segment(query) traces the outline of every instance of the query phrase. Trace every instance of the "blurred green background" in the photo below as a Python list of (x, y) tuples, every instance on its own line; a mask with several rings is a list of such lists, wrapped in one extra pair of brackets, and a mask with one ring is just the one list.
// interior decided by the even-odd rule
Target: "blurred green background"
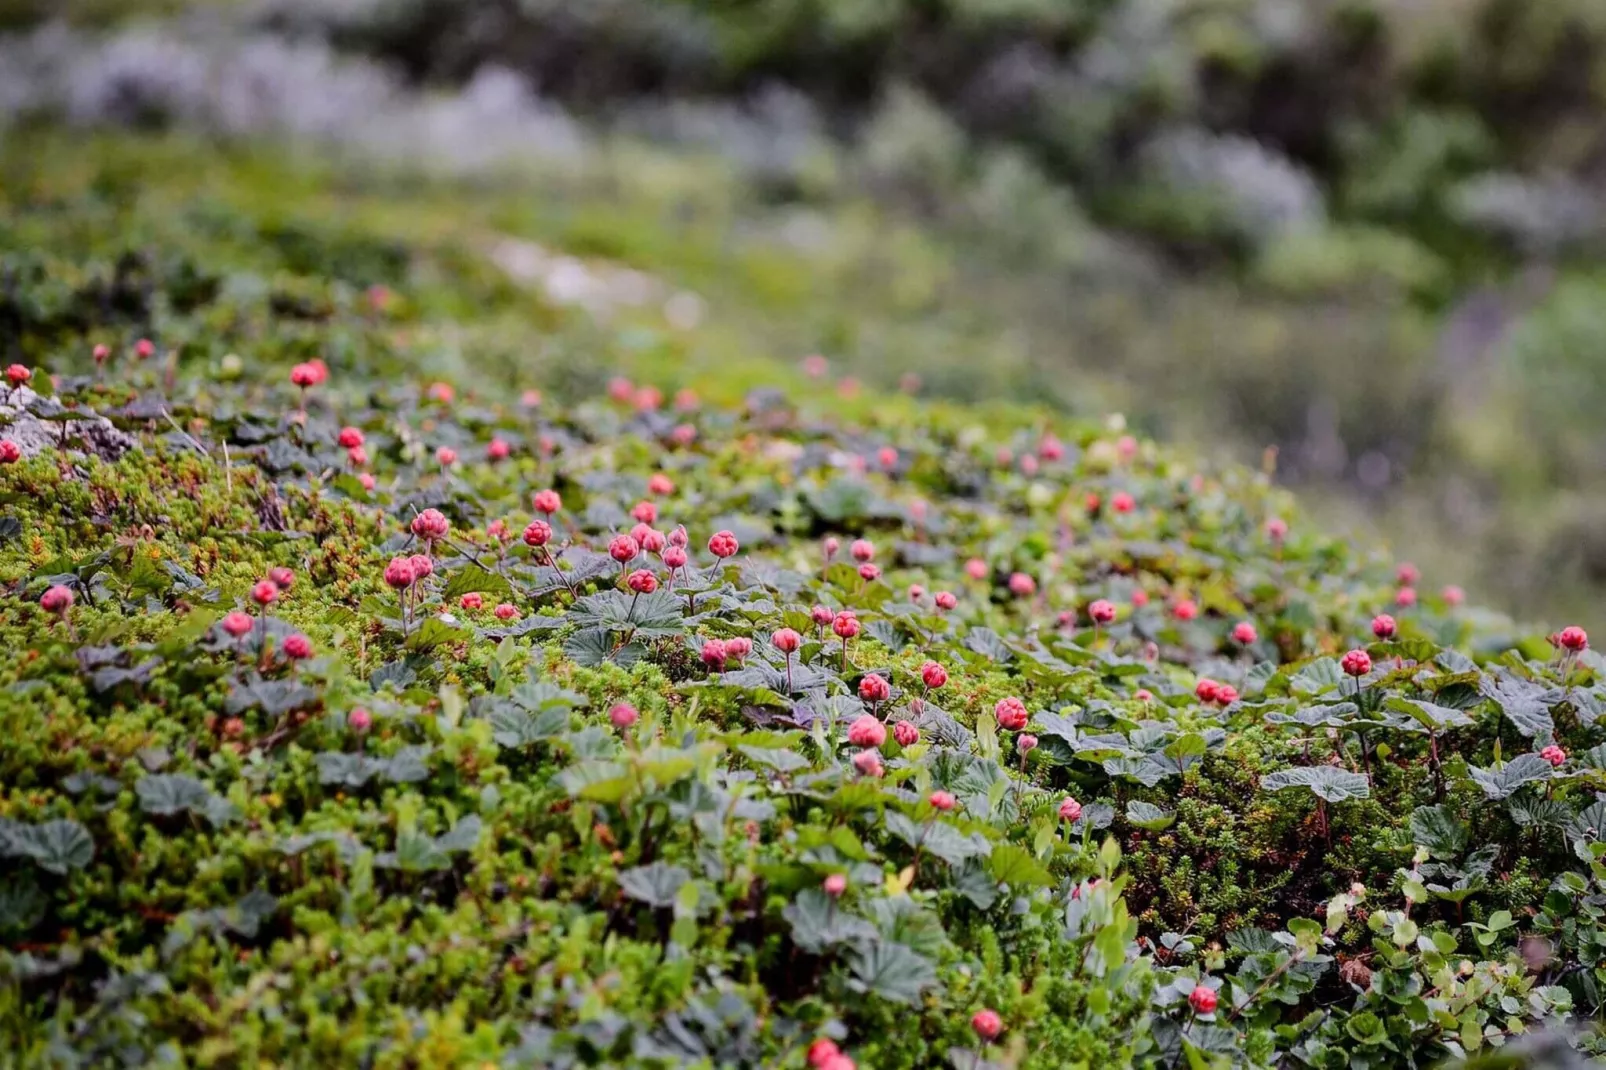
[[(1135, 428), (1257, 464), (1270, 462), (1327, 523), (1382, 534), (1437, 587), (1449, 582), (1517, 615), (1602, 624), (1596, 598), (1606, 585), (1606, 44), (1606, 2), (1588, 0), (239, 0), (0, 0), (0, 119), (11, 160), (63, 151), (44, 129), (140, 131), (196, 139), (221, 157), (288, 146), (318, 155), (356, 189), (426, 180), (450, 195), (419, 197), (420, 212), (515, 280), (533, 276), (604, 317), (612, 304), (642, 304), (735, 363), (753, 351), (797, 359), (818, 351), (869, 388), (1042, 401), (1082, 413), (1122, 412)], [(27, 277), (33, 253), (12, 225), (0, 280)]]

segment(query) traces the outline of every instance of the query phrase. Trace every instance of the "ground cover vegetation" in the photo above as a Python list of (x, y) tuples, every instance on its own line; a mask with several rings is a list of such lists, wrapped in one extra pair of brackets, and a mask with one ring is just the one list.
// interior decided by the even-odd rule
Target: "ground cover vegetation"
[[(1605, 9), (1590, 0), (944, 0), (940, 1), (701, 0), (0, 0), (0, 129), (44, 117), (75, 127), (172, 127), (244, 142), (290, 137), (471, 176), (509, 159), (617, 164), (573, 187), (543, 175), (526, 214), (557, 222), (568, 245), (665, 276), (742, 315), (765, 350), (824, 351), (882, 387), (913, 371), (938, 396), (1046, 399), (1082, 415), (1121, 410), (1143, 434), (1250, 461), (1275, 445), (1279, 475), (1331, 529), (1382, 530), (1427, 568), (1476, 584), (1485, 603), (1537, 619), (1591, 619), (1606, 583), (1597, 339), (1602, 332)], [(676, 158), (671, 167), (643, 160), (643, 140)]]
[(0, 1034), (21, 1066), (238, 1065), (780, 1067), (1426, 1066), (1463, 1058), (1554, 1067), (1598, 1053), (1606, 936), (1606, 689), (1583, 628), (1520, 628), (1408, 564), (1317, 528), (1262, 471), (1213, 466), (1130, 433), (1120, 418), (1076, 419), (1044, 406), (945, 403), (845, 379), (827, 359), (731, 352), (733, 333), (668, 299), (605, 317), (519, 282), (478, 243), (480, 218), (506, 191), (342, 174), (277, 153), (229, 156), (180, 140), (40, 136), (2, 164), (0, 315), (9, 347), (0, 427)]

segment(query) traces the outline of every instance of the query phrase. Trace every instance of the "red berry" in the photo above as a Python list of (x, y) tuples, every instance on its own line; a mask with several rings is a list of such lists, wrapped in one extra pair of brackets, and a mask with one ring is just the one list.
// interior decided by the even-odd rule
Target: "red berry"
[(657, 577), (648, 569), (637, 569), (629, 574), (627, 578), (627, 585), (629, 589), (637, 594), (650, 594), (656, 591), (658, 584)]
[(0, 463), (9, 464), (14, 463), (20, 459), (22, 455), (20, 447), (13, 440), (3, 438), (0, 442)]
[(802, 640), (800, 634), (791, 628), (782, 628), (775, 631), (771, 637), (773, 645), (782, 652), (788, 654), (794, 653), (800, 648)]
[(1219, 692), (1221, 685), (1211, 678), (1202, 678), (1196, 683), (1195, 694), (1197, 699), (1202, 702), (1214, 702)]
[(1024, 703), (1020, 698), (1011, 696), (998, 701), (995, 705), (994, 711), (997, 724), (1006, 730), (1018, 731), (1024, 728), (1029, 720), (1029, 714)]
[(1095, 624), (1103, 625), (1111, 622), (1115, 619), (1117, 611), (1112, 603), (1103, 599), (1095, 601), (1088, 606), (1088, 614)]
[(350, 711), (347, 718), (348, 725), (354, 731), (361, 733), (365, 732), (371, 727), (372, 721), (371, 715), (365, 708), (357, 707)]
[(1202, 984), (1195, 987), (1189, 997), (1190, 1005), (1196, 1014), (1205, 1015), (1214, 1013), (1218, 1004), (1218, 997), (1216, 992), (1207, 986)]
[(528, 524), (524, 530), (522, 537), (524, 542), (531, 547), (543, 547), (552, 539), (552, 528), (546, 521), (537, 519)]
[[(886, 728), (877, 718), (869, 714), (864, 714), (857, 718), (849, 727), (848, 740), (850, 744), (861, 747), (878, 748), (884, 744), (886, 737)], [(879, 677), (866, 677), (866, 679), (882, 679)]]
[(671, 545), (662, 550), (662, 561), (672, 570), (684, 567), (688, 560), (687, 553), (683, 547)]
[(1588, 636), (1583, 628), (1576, 626), (1570, 626), (1565, 628), (1559, 633), (1558, 640), (1561, 646), (1568, 651), (1578, 652), (1588, 648)]
[(847, 877), (842, 874), (829, 874), (822, 883), (822, 887), (826, 894), (833, 898), (837, 898), (844, 894), (847, 887)]
[(942, 688), (947, 682), (950, 676), (944, 666), (937, 662), (928, 660), (921, 667), (921, 677), (926, 686), (933, 689)]
[(555, 490), (547, 489), (536, 493), (533, 499), (533, 504), (536, 511), (550, 515), (562, 510), (562, 503), (560, 495)]
[(383, 577), (386, 584), (392, 588), (401, 589), (411, 586), (415, 578), (410, 556), (401, 556), (392, 559), (385, 567)]
[(54, 614), (63, 614), (73, 605), (75, 598), (73, 591), (64, 585), (50, 586), (41, 596), (40, 605), (46, 612)]
[(849, 639), (855, 637), (861, 628), (859, 622), (851, 610), (845, 610), (836, 614), (832, 622), (832, 627), (835, 634), (844, 639)]
[(429, 577), (433, 572), (433, 561), (425, 554), (414, 554), (409, 559), (413, 573), (415, 583)]
[(946, 791), (936, 790), (929, 795), (928, 801), (933, 808), (942, 812), (949, 812), (955, 808), (957, 801), (954, 795)]
[(666, 496), (674, 493), (675, 485), (669, 477), (662, 473), (656, 473), (648, 479), (647, 492), (656, 496)]
[(477, 611), (483, 608), (483, 596), (477, 592), (469, 592), (462, 595), (460, 599), (460, 607), (466, 611)]
[(862, 700), (871, 703), (878, 703), (886, 700), (890, 695), (890, 686), (885, 677), (873, 673), (862, 678), (859, 685), (859, 693)]
[(650, 525), (656, 522), (658, 513), (656, 505), (652, 501), (642, 500), (635, 505), (631, 512), (632, 517), (640, 523)]
[(434, 541), (445, 537), (449, 529), (449, 521), (439, 510), (432, 508), (424, 510), (414, 517), (411, 523), (411, 531), (417, 537), (426, 541)]
[(1061, 820), (1073, 823), (1079, 819), (1082, 813), (1082, 806), (1075, 798), (1067, 797), (1061, 801), (1058, 807), (1058, 814)]
[(720, 639), (710, 639), (704, 642), (700, 652), (700, 657), (703, 663), (714, 669), (722, 668), (726, 655), (725, 645)]
[(1036, 589), (1035, 580), (1029, 575), (1023, 572), (1013, 572), (1009, 578), (1008, 583), (1008, 589), (1018, 597), (1027, 597), (1033, 594)]
[(938, 608), (942, 610), (947, 611), (954, 609), (957, 605), (957, 598), (953, 593), (945, 591), (939, 591), (934, 597), (934, 601)]
[(733, 556), (738, 552), (739, 544), (736, 536), (728, 530), (724, 530), (714, 533), (708, 543), (708, 550), (721, 559)]
[(617, 729), (623, 730), (632, 726), (639, 720), (639, 713), (635, 707), (628, 703), (620, 703), (613, 706), (609, 712), (609, 718), (612, 725)]
[(1198, 614), (1198, 607), (1192, 600), (1182, 599), (1173, 606), (1173, 616), (1180, 621), (1190, 621), (1196, 618)]
[(749, 638), (738, 636), (724, 640), (725, 655), (727, 659), (740, 662), (751, 654), (752, 644)]
[(1391, 639), (1397, 632), (1397, 622), (1390, 614), (1379, 614), (1371, 621), (1371, 629), (1375, 637), (1382, 639)]
[(6, 368), (5, 372), (6, 378), (13, 388), (20, 386), (30, 380), (32, 376), (31, 370), (23, 365), (14, 363)]
[(1125, 492), (1118, 492), (1111, 497), (1111, 508), (1118, 513), (1129, 513), (1133, 511), (1136, 503), (1133, 497)]
[(1017, 737), (1016, 744), (1017, 751), (1023, 756), (1038, 746), (1039, 740), (1035, 735), (1023, 733)]
[(613, 559), (621, 563), (629, 562), (639, 555), (639, 547), (635, 540), (627, 534), (621, 534), (614, 537), (609, 543), (608, 552)]
[(492, 462), (499, 462), (508, 458), (511, 453), (511, 446), (507, 441), (500, 438), (493, 438), (487, 447), (487, 459)]
[(344, 426), (338, 434), (338, 443), (341, 447), (349, 449), (362, 446), (365, 442), (365, 434), (359, 429), (352, 426)]
[(806, 1059), (809, 1065), (817, 1070), (822, 1070), (827, 1060), (839, 1054), (839, 1047), (832, 1041), (824, 1037), (813, 1042), (808, 1049)]
[(289, 590), (295, 582), (295, 574), (293, 570), (284, 566), (275, 566), (268, 571), (267, 578), (282, 590)]
[(867, 582), (872, 582), (879, 578), (881, 574), (880, 568), (873, 563), (867, 562), (860, 565), (857, 571), (861, 578)]
[(811, 621), (818, 626), (822, 626), (832, 623), (834, 617), (833, 613), (829, 608), (822, 605), (816, 605), (811, 610)]
[(1352, 650), (1345, 654), (1341, 662), (1341, 666), (1344, 672), (1356, 678), (1366, 675), (1372, 670), (1372, 660), (1367, 651), (1358, 648)]
[(850, 554), (856, 561), (863, 562), (871, 561), (875, 554), (875, 548), (869, 540), (859, 539), (853, 542), (850, 547)]
[(265, 579), (255, 584), (251, 591), (252, 600), (261, 605), (266, 606), (277, 600), (279, 593), (279, 588), (273, 581)]
[(247, 614), (236, 610), (226, 614), (222, 621), (222, 626), (225, 632), (237, 639), (250, 632), (254, 626), (254, 620)]
[(900, 747), (911, 747), (919, 741), (919, 732), (917, 727), (911, 722), (907, 720), (898, 720), (893, 727), (893, 737)]
[(1553, 744), (1543, 748), (1540, 752), (1540, 757), (1555, 767), (1559, 767), (1567, 761), (1567, 753), (1560, 747)]
[(1232, 632), (1232, 638), (1237, 642), (1245, 646), (1252, 645), (1258, 638), (1256, 630), (1252, 623), (1245, 621), (1237, 623)]
[(494, 616), (500, 620), (507, 621), (513, 620), (519, 616), (519, 610), (511, 604), (507, 603), (499, 603), (493, 610)]
[(977, 1012), (971, 1019), (971, 1025), (976, 1034), (985, 1042), (992, 1042), (1003, 1030), (1002, 1020), (997, 1012), (990, 1009), (984, 1009)]
[(883, 775), (884, 768), (877, 751), (872, 749), (866, 749), (855, 754), (852, 760), (854, 767), (861, 775), (869, 777), (879, 777)]
[(304, 635), (297, 633), (286, 637), (283, 647), (285, 655), (289, 658), (295, 660), (302, 660), (312, 656), (312, 646), (309, 639)]

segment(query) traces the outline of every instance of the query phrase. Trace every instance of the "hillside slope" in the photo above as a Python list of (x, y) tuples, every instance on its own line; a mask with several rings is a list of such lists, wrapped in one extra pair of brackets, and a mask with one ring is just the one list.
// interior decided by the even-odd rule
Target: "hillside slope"
[[(1121, 427), (1023, 407), (942, 405), (833, 380), (827, 364), (746, 353), (694, 297), (595, 261), (559, 259), (495, 225), (499, 193), (396, 179), (361, 188), (313, 166), (263, 157), (208, 164), (173, 142), (44, 146), (9, 173), (0, 236), (0, 329), (15, 353), (0, 449), (0, 734), (0, 1029), (20, 1065), (1035, 1067), (1186, 1065), (1418, 1066), (1541, 1036), (1535, 1065), (1562, 1066), (1562, 1031), (1600, 1015), (1606, 766), (1601, 661), (1578, 629), (1531, 635), (1461, 604), (1460, 592), (1416, 593), (1414, 570), (1310, 529), (1261, 473), (1208, 470)], [(618, 297), (590, 310), (564, 303), (576, 293)]]

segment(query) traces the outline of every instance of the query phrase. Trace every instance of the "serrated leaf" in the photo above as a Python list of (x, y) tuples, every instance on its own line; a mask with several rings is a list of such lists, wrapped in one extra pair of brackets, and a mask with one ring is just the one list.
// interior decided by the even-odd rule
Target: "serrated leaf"
[(497, 601), (513, 601), (516, 594), (514, 587), (505, 577), (487, 570), (473, 563), (453, 569), (443, 593), (443, 601), (449, 604), (458, 602), (462, 595), (473, 592), (492, 595)]
[(664, 909), (674, 906), (681, 889), (690, 879), (690, 872), (683, 867), (656, 861), (649, 865), (637, 867), (621, 872), (618, 879), (621, 891), (626, 895), (653, 907)]
[(1176, 816), (1174, 812), (1164, 810), (1154, 804), (1138, 800), (1130, 800), (1126, 808), (1126, 819), (1135, 826), (1150, 831), (1161, 831), (1169, 827), (1174, 823)]
[(1505, 799), (1525, 785), (1552, 779), (1554, 769), (1548, 762), (1535, 753), (1527, 753), (1518, 756), (1499, 768), (1486, 768), (1469, 767), (1469, 774), (1483, 791), (1486, 797), (1492, 800)]
[(875, 995), (893, 1002), (911, 1004), (918, 1002), (923, 992), (936, 983), (936, 970), (931, 961), (900, 944), (879, 940), (856, 949), (851, 960), (851, 979), (849, 983), (854, 990)]
[(1458, 819), (1447, 806), (1419, 806), (1410, 817), (1410, 829), (1414, 843), (1427, 848), (1440, 859), (1452, 859), (1460, 856), (1470, 841), (1470, 829)]
[(1279, 770), (1261, 778), (1261, 786), (1264, 790), (1277, 791), (1292, 787), (1304, 787), (1324, 800), (1335, 803), (1352, 799), (1369, 798), (1370, 788), (1367, 778), (1362, 774), (1352, 773), (1329, 765), (1320, 765)]
[(211, 788), (194, 777), (183, 774), (151, 774), (136, 782), (135, 789), (142, 811), (160, 816), (168, 816), (184, 811), (201, 812), (213, 794)]
[(1054, 884), (1054, 878), (1025, 849), (1013, 844), (1001, 844), (994, 847), (989, 858), (988, 871), (997, 880), (1017, 888), (1050, 887)]
[(56, 819), (33, 825), (6, 821), (0, 831), (0, 853), (30, 859), (48, 872), (64, 875), (69, 869), (84, 869), (94, 857), (94, 842), (87, 829), (76, 820)]
[(803, 950), (817, 954), (837, 945), (862, 942), (876, 936), (875, 927), (867, 920), (852, 914), (818, 888), (808, 888), (799, 892), (795, 899), (783, 909), (782, 914), (791, 927), (792, 939)]
[(1555, 730), (1554, 722), (1549, 710), (1546, 688), (1518, 677), (1502, 674), (1484, 676), (1479, 685), (1480, 693), (1493, 700), (1507, 718), (1522, 735), (1531, 738), (1537, 735), (1552, 736)]

